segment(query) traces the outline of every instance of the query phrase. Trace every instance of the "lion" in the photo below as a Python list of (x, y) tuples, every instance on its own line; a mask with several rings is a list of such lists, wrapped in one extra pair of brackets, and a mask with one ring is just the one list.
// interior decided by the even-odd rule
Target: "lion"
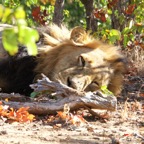
[[(37, 81), (36, 80), (41, 78), (41, 73), (47, 76), (50, 80), (64, 84), (79, 91), (95, 91), (99, 89), (103, 86), (107, 86), (108, 89), (116, 95), (120, 94), (122, 88), (123, 74), (125, 71), (125, 59), (118, 48), (112, 45), (105, 44), (98, 40), (93, 37), (81, 27), (76, 27), (70, 30), (63, 26), (59, 27), (55, 25), (51, 25), (46, 28), (42, 28), (39, 30), (43, 36), (43, 44), (38, 47), (39, 53), (36, 57), (28, 56), (14, 60), (10, 63), (14, 65), (14, 69), (10, 64), (8, 68), (3, 66), (5, 62), (0, 62), (0, 68), (7, 69), (10, 71), (5, 70), (5, 73), (0, 70), (0, 86), (4, 92), (16, 92), (28, 95), (31, 91), (29, 85)], [(5, 79), (6, 71), (8, 75), (14, 74), (12, 78), (12, 76), (8, 76)]]

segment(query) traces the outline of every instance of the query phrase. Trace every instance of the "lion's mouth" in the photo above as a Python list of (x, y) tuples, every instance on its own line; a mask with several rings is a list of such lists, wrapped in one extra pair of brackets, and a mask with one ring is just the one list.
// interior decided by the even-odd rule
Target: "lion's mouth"
[[(83, 85), (78, 79), (69, 77), (67, 79), (67, 86), (68, 86), (74, 89), (81, 91), (83, 90)], [(81, 83), (81, 84), (80, 85), (80, 83)]]
[(98, 82), (94, 81), (95, 82), (92, 82), (87, 86), (85, 90), (86, 92), (90, 91), (93, 92), (100, 89), (100, 86)]
[(72, 78), (68, 77), (67, 80), (67, 86), (68, 86), (74, 89), (81, 91), (85, 91), (86, 87), (87, 88), (89, 84), (87, 80), (84, 80), (82, 81), (77, 78)]

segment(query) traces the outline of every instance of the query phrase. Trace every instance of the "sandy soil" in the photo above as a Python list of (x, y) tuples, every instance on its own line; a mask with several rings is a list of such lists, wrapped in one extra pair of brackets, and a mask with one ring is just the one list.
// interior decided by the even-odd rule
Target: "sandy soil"
[[(110, 114), (111, 118), (107, 119), (103, 119), (97, 118), (90, 116), (86, 118), (86, 119), (89, 123), (82, 126), (78, 126), (68, 125), (64, 122), (63, 123), (59, 122), (51, 124), (50, 125), (47, 121), (46, 123), (46, 118), (38, 118), (41, 119), (31, 123), (26, 123), (22, 124), (17, 122), (9, 124), (10, 123), (6, 123), (1, 120), (0, 123), (0, 143), (3, 144), (38, 144), (43, 143), (41, 144), (50, 143), (56, 143), (56, 144), (60, 143), (64, 144), (68, 143), (85, 144), (97, 144), (95, 143), (103, 144), (114, 143), (112, 144), (121, 143), (127, 144), (132, 143), (140, 143), (144, 142), (144, 114), (142, 110), (137, 110), (124, 112), (121, 108), (119, 110), (115, 112)], [(122, 105), (121, 103), (119, 107), (123, 107), (123, 103)]]

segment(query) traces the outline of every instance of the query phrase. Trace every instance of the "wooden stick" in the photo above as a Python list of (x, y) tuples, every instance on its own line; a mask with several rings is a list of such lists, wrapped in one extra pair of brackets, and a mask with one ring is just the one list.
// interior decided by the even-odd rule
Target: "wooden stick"
[[(87, 107), (91, 109), (102, 109), (111, 111), (115, 111), (117, 107), (117, 100), (115, 96), (111, 95), (107, 96), (100, 92), (101, 91), (91, 92), (81, 92), (71, 88), (63, 84), (60, 84), (49, 80), (47, 77), (43, 76), (43, 79), (37, 81), (39, 82), (30, 86), (37, 92), (41, 92), (46, 90), (56, 94), (57, 98), (58, 99), (50, 99), (43, 101), (39, 101), (39, 102), (35, 100), (30, 100), (30, 99), (26, 101), (26, 99), (25, 98), (24, 102), (18, 102), (18, 100), (20, 99), (20, 95), (16, 95), (15, 96), (15, 100), (17, 96), (18, 96), (17, 101), (17, 102), (11, 101), (10, 100), (7, 102), (3, 100), (1, 101), (5, 104), (16, 109), (17, 109), (21, 107), (29, 107), (29, 112), (35, 114), (50, 114), (55, 113), (58, 111), (64, 110), (63, 109), (64, 105), (66, 104), (69, 106), (70, 110), (75, 110), (82, 107)], [(1, 95), (1, 98), (6, 97), (4, 98), (9, 97), (8, 93), (7, 95)]]

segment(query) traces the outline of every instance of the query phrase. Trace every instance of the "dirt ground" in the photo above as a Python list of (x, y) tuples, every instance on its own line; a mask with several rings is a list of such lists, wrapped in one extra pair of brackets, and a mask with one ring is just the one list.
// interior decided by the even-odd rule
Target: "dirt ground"
[[(125, 86), (124, 90), (122, 94), (118, 99), (118, 107), (116, 112), (110, 112), (106, 115), (104, 115), (100, 118), (93, 116), (89, 114), (84, 111), (83, 116), (87, 122), (81, 125), (75, 125), (69, 124), (65, 121), (59, 120), (55, 120), (51, 122), (48, 121), (49, 116), (38, 116), (34, 122), (22, 123), (15, 122), (13, 123), (7, 123), (2, 119), (0, 119), (0, 144), (44, 144), (48, 143), (57, 144), (111, 144), (144, 144), (144, 97), (141, 93), (143, 94), (144, 90), (144, 77), (138, 78), (140, 77), (134, 77), (128, 80), (125, 80)], [(82, 112), (82, 110), (79, 111)], [(128, 96), (128, 101), (127, 99)]]
[(36, 121), (31, 123), (26, 123), (22, 124), (20, 123), (16, 123), (16, 122), (11, 124), (7, 123), (4, 123), (2, 120), (0, 123), (0, 144), (43, 144), (48, 143), (57, 144), (61, 143), (64, 144), (74, 144), (72, 143), (81, 144), (118, 144), (116, 143), (125, 144), (140, 144), (144, 143), (144, 115), (143, 111), (138, 110), (133, 112), (129, 112), (127, 113), (128, 115), (126, 119), (122, 119), (121, 115), (122, 110), (119, 109), (118, 111), (113, 113), (111, 118), (107, 120), (106, 119), (88, 118), (88, 124), (85, 125), (80, 127), (72, 126), (68, 126), (64, 124), (60, 124), (58, 123), (53, 125), (49, 125), (49, 123), (46, 123), (41, 120)]

